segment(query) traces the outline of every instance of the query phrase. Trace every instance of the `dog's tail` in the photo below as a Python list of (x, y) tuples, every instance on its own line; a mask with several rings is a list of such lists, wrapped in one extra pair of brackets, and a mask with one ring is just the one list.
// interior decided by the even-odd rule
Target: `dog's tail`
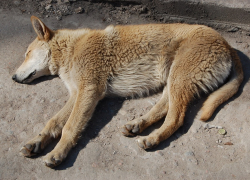
[(218, 106), (225, 102), (226, 101), (234, 95), (238, 91), (239, 87), (243, 80), (243, 76), (244, 77), (241, 63), (236, 51), (233, 49), (231, 49), (231, 54), (233, 66), (232, 67), (232, 72), (229, 81), (221, 87), (215, 91), (210, 95), (209, 95), (207, 99), (204, 103), (199, 115), (200, 115), (199, 119), (202, 121), (207, 121), (212, 115)]

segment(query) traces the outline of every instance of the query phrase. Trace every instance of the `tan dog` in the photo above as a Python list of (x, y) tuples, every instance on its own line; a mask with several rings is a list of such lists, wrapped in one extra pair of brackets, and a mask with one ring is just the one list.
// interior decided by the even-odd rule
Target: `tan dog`
[[(141, 96), (163, 88), (162, 98), (147, 114), (124, 125), (122, 132), (125, 136), (135, 136), (154, 123), (165, 117), (165, 121), (161, 127), (149, 135), (138, 139), (139, 146), (145, 149), (152, 148), (173, 134), (183, 123), (188, 104), (201, 92), (210, 92), (215, 90), (208, 98), (201, 109), (200, 120), (205, 121), (209, 119), (217, 107), (236, 93), (243, 79), (243, 75), (241, 63), (236, 53), (220, 35), (212, 29), (202, 25), (172, 24), (160, 24), (117, 26), (109, 26), (103, 30), (82, 29), (78, 30), (61, 30), (53, 31), (46, 27), (42, 21), (32, 15), (31, 19), (32, 24), (38, 36), (30, 45), (25, 55), (25, 60), (12, 78), (17, 82), (28, 83), (37, 78), (44, 75), (59, 75), (64, 82), (70, 93), (70, 98), (64, 107), (52, 118), (38, 135), (21, 148), (21, 153), (25, 156), (29, 157), (41, 152), (51, 140), (60, 136), (60, 140), (54, 149), (44, 157), (45, 164), (50, 167), (60, 164), (66, 157), (71, 148), (75, 146), (79, 137), (90, 119), (98, 102), (107, 95), (113, 94), (125, 97), (137, 95)], [(229, 80), (224, 84), (225, 79)]]

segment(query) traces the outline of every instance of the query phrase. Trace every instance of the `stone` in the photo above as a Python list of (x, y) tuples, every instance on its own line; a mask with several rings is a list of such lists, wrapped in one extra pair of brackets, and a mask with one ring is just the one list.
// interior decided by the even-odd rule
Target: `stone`
[(75, 9), (75, 13), (78, 14), (83, 13), (84, 9), (81, 7), (79, 7)]

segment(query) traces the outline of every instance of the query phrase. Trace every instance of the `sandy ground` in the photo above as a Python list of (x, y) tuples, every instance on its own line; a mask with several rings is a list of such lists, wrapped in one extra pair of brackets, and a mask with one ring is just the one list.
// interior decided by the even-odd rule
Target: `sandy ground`
[[(22, 14), (18, 11), (10, 11), (0, 10), (0, 18), (1, 22), (0, 31), (0, 137), (1, 144), (0, 149), (0, 179), (6, 180), (13, 179), (52, 179), (56, 180), (67, 179), (92, 179), (99, 180), (122, 179), (138, 180), (165, 179), (214, 179), (249, 179), (250, 173), (250, 143), (249, 139), (250, 119), (250, 85), (249, 80), (250, 74), (249, 47), (250, 37), (238, 31), (233, 33), (221, 32), (231, 45), (238, 50), (243, 64), (245, 79), (237, 95), (219, 107), (212, 119), (208, 122), (210, 129), (204, 128), (206, 124), (194, 119), (201, 106), (202, 100), (194, 102), (188, 111), (184, 126), (167, 140), (163, 142), (156, 148), (150, 151), (145, 151), (139, 148), (136, 143), (136, 138), (125, 138), (120, 131), (120, 127), (126, 122), (147, 112), (159, 100), (161, 93), (150, 97), (139, 99), (104, 99), (99, 104), (90, 123), (76, 147), (71, 151), (66, 161), (55, 169), (51, 169), (44, 166), (41, 160), (44, 155), (53, 149), (56, 142), (47, 148), (40, 156), (32, 158), (25, 158), (19, 155), (19, 150), (25, 142), (37, 134), (44, 126), (49, 118), (62, 108), (68, 98), (68, 94), (66, 88), (58, 77), (41, 78), (30, 85), (24, 85), (13, 82), (11, 78), (17, 68), (22, 63), (27, 46), (35, 37), (30, 21), (30, 14)], [(60, 21), (52, 17), (43, 20), (51, 29), (64, 28), (79, 28), (83, 27), (94, 28), (103, 28), (112, 23), (103, 20), (103, 16), (99, 14), (84, 13), (67, 16)], [(128, 23), (147, 23), (147, 21), (139, 16), (131, 16)], [(220, 135), (214, 126), (221, 126), (227, 131), (227, 135)], [(141, 135), (147, 135), (162, 124), (158, 123)]]

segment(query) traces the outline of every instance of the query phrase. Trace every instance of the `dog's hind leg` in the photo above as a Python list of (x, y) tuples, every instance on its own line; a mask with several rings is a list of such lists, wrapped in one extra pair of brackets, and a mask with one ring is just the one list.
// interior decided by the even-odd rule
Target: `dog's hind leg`
[(122, 133), (126, 136), (135, 136), (135, 135), (140, 133), (145, 129), (154, 123), (158, 122), (161, 119), (167, 115), (168, 110), (169, 106), (168, 97), (167, 86), (164, 87), (163, 93), (161, 98), (156, 104), (149, 112), (142, 116), (138, 118), (128, 122), (122, 127)]
[(24, 156), (29, 157), (37, 154), (41, 152), (52, 139), (56, 138), (61, 135), (62, 129), (68, 119), (73, 108), (74, 103), (76, 98), (76, 93), (72, 93), (69, 99), (65, 105), (55, 116), (50, 119), (43, 130), (36, 136), (31, 140), (29, 141), (21, 148), (20, 153)]
[[(194, 95), (193, 91), (192, 90), (192, 85), (191, 81), (193, 81), (187, 76), (179, 76), (180, 72), (178, 72), (178, 63), (177, 66), (173, 67), (171, 70), (168, 80), (168, 87), (167, 85), (169, 100), (169, 107), (167, 115), (164, 122), (160, 128), (154, 131), (150, 134), (148, 136), (140, 137), (138, 140), (138, 144), (141, 148), (146, 149), (154, 147), (164, 140), (171, 136), (179, 127), (183, 125), (185, 115), (189, 102), (193, 99)], [(181, 73), (185, 74), (185, 71)], [(184, 71), (186, 70), (181, 70)]]

